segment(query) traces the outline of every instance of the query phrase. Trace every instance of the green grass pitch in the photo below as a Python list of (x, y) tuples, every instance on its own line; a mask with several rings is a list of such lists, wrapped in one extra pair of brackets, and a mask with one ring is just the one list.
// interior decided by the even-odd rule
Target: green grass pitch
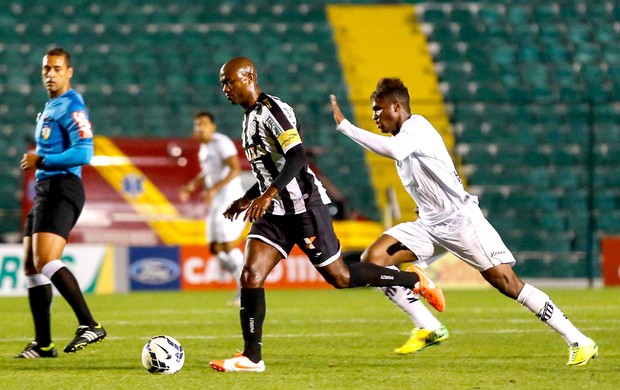
[[(242, 346), (237, 310), (225, 305), (232, 292), (161, 292), (87, 297), (92, 310), (108, 331), (107, 339), (72, 356), (60, 351), (72, 336), (78, 324), (62, 297), (55, 297), (52, 320), (54, 340), (60, 348), (59, 358), (28, 360), (12, 358), (32, 339), (32, 323), (26, 298), (2, 298), (0, 322), (0, 389), (46, 388), (55, 389), (450, 389), (620, 389), (620, 289), (545, 289), (554, 301), (578, 327), (598, 343), (600, 350), (599, 358), (582, 367), (565, 367), (568, 354), (564, 341), (523, 307), (490, 289), (446, 291), (447, 310), (437, 316), (451, 331), (450, 339), (441, 344), (408, 356), (396, 356), (392, 350), (405, 341), (412, 327), (408, 318), (374, 288), (353, 290), (323, 290), (267, 291), (268, 311), (265, 326), (263, 353), (267, 368), (265, 373), (217, 373), (208, 366), (209, 359), (229, 357)], [(149, 374), (141, 365), (141, 350), (148, 337), (166, 333), (181, 342), (186, 352), (185, 365), (179, 374), (167, 376)]]

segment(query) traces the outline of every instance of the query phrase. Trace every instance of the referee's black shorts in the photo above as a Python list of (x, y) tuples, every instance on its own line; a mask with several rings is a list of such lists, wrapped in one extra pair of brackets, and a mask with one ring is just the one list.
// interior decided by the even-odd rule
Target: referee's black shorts
[(37, 182), (35, 186), (35, 194), (34, 203), (32, 208), (27, 216), (24, 231), (24, 236), (31, 236), (35, 233), (44, 232), (48, 232), (57, 234), (68, 240), (70, 232), (76, 223), (84, 206), (85, 200), (85, 196), (83, 184), (80, 178), (72, 174), (62, 174)]
[(326, 266), (337, 260), (341, 254), (341, 249), (339, 241), (333, 229), (332, 222), (327, 206), (323, 205), (313, 206), (307, 211), (300, 214), (280, 216), (267, 214), (253, 223), (248, 234), (248, 239), (257, 239), (269, 244), (274, 247), (286, 258), (296, 243), (317, 268)]

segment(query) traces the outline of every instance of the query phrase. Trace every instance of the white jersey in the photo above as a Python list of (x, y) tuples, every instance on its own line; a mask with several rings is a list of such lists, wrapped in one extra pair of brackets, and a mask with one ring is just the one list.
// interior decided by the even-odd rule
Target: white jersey
[(419, 115), (413, 115), (403, 123), (398, 134), (392, 137), (381, 136), (354, 126), (347, 120), (342, 121), (337, 129), (367, 149), (382, 156), (396, 160), (396, 167), (402, 183), (419, 208), (419, 219), (425, 223), (431, 225), (442, 222), (471, 201), (477, 202), (477, 197), (473, 196), (466, 192), (441, 136), (433, 126), (423, 117)]
[[(198, 156), (202, 172), (205, 176), (204, 180), (205, 188), (209, 188), (226, 177), (230, 171), (230, 167), (225, 164), (225, 160), (230, 157), (237, 155), (237, 150), (232, 140), (224, 134), (218, 133), (214, 133), (209, 143), (201, 143)], [(244, 195), (240, 177), (237, 176), (218, 191), (212, 202), (215, 203), (223, 202), (228, 204)]]

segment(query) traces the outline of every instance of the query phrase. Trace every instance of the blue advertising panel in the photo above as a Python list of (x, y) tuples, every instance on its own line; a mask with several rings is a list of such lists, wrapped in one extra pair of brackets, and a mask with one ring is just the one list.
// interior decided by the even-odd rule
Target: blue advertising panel
[(179, 290), (181, 285), (181, 271), (179, 257), (179, 247), (159, 246), (151, 247), (129, 247), (129, 268), (130, 290)]

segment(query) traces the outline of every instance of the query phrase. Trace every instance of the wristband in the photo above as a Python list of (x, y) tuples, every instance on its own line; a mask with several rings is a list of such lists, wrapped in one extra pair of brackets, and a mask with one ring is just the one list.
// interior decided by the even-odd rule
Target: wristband
[(40, 156), (36, 159), (35, 166), (35, 167), (39, 169), (43, 168), (45, 162), (45, 158), (44, 156)]

